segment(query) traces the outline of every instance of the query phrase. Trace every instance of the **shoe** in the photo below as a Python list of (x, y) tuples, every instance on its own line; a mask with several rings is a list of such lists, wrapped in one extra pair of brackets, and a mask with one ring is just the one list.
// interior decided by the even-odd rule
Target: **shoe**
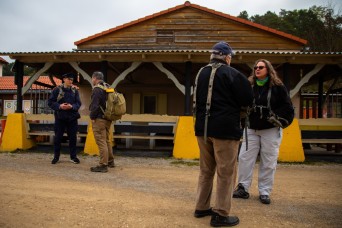
[(222, 216), (217, 213), (214, 213), (211, 218), (210, 225), (213, 227), (225, 227), (234, 226), (238, 224), (239, 224), (239, 218), (235, 216)]
[(234, 190), (233, 194), (233, 198), (240, 198), (247, 199), (249, 198), (249, 194), (245, 189), (244, 187), (240, 182), (236, 188), (236, 190)]
[(80, 161), (77, 157), (70, 160), (70, 161), (75, 164), (79, 164), (80, 162)]
[(114, 162), (110, 163), (108, 163), (108, 167), (110, 168), (114, 168), (115, 166)]
[(260, 195), (259, 198), (261, 202), (261, 203), (266, 204), (270, 204), (271, 201), (269, 196), (267, 195)]
[(108, 172), (108, 169), (106, 165), (98, 165), (100, 166), (92, 167), (91, 166), (90, 171), (93, 172), (102, 172), (103, 173)]
[(205, 217), (206, 216), (213, 215), (213, 212), (211, 207), (210, 209), (204, 210), (195, 210), (194, 215), (194, 217), (199, 218)]
[(59, 158), (55, 158), (55, 156), (51, 162), (51, 164), (56, 164), (59, 160)]

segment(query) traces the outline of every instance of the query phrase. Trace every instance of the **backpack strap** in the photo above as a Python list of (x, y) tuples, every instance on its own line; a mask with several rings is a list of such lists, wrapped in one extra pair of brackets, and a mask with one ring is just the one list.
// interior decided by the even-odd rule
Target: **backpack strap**
[(57, 102), (58, 102), (63, 98), (65, 93), (62, 88), (63, 86), (63, 84), (59, 85), (57, 88), (59, 89), (59, 93), (57, 97)]
[[(204, 133), (204, 140), (206, 144), (207, 138), (207, 134), (208, 118), (210, 115), (210, 109), (211, 105), (212, 93), (214, 77), (218, 68), (225, 64), (219, 63), (211, 63), (204, 67), (210, 66), (212, 68), (209, 80), (208, 89), (207, 99), (206, 104), (205, 118)], [(200, 73), (203, 69), (205, 67), (201, 68), (196, 77), (195, 81), (195, 85), (193, 99), (193, 108), (194, 120), (196, 117), (196, 94), (197, 90), (198, 78)]]
[[(96, 87), (101, 89), (105, 91), (106, 93), (106, 97), (107, 95), (108, 90), (111, 90), (109, 91), (114, 93), (115, 91), (116, 93), (115, 89), (111, 88), (110, 89), (110, 85), (106, 83), (103, 84), (105, 85), (98, 84), (93, 87), (94, 88)], [(103, 114), (105, 114), (105, 111), (101, 105), (99, 105), (100, 108)], [(107, 97), (106, 99), (106, 106), (107, 104)]]
[[(62, 88), (63, 88), (63, 84), (60, 85), (56, 87), (59, 89), (59, 93), (57, 97), (57, 102), (58, 102), (63, 98), (65, 93)], [(76, 91), (77, 91), (75, 87), (71, 87), (71, 90), (75, 95)]]

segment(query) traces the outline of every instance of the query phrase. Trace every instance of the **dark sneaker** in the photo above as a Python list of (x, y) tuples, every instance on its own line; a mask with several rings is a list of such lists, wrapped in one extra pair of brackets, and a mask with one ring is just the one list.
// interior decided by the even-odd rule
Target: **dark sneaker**
[(56, 164), (59, 160), (59, 158), (53, 158), (53, 161), (52, 159), (51, 164)]
[(235, 226), (235, 225), (239, 224), (239, 218), (235, 216), (222, 216), (216, 213), (214, 213), (211, 218), (210, 225), (214, 227), (224, 227)]
[(80, 161), (77, 157), (70, 160), (70, 161), (75, 164), (79, 164), (80, 162)]
[(249, 194), (245, 189), (244, 187), (240, 182), (234, 191), (233, 194), (233, 198), (240, 198), (247, 199), (249, 198)]
[(91, 172), (102, 172), (103, 173), (108, 172), (108, 169), (106, 165), (98, 165), (100, 166), (92, 167), (90, 168)]
[(213, 215), (213, 212), (211, 208), (210, 209), (204, 210), (195, 210), (194, 215), (194, 217), (199, 218), (201, 218), (207, 216)]
[(260, 195), (259, 198), (261, 202), (261, 203), (266, 204), (270, 204), (271, 201), (269, 196), (267, 195)]
[(110, 168), (114, 168), (115, 166), (114, 162), (110, 163), (108, 163), (108, 167)]

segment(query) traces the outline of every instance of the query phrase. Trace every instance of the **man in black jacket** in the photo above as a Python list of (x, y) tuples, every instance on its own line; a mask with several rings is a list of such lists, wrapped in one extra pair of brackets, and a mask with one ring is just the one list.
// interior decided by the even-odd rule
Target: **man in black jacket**
[(61, 147), (61, 143), (63, 135), (66, 130), (69, 140), (69, 146), (71, 163), (72, 162), (76, 164), (80, 163), (80, 162), (76, 155), (76, 147), (78, 124), (77, 120), (81, 117), (78, 111), (81, 105), (79, 93), (75, 86), (72, 85), (75, 75), (71, 73), (68, 73), (63, 75), (62, 74), (63, 84), (58, 86), (54, 88), (48, 100), (48, 106), (54, 110), (55, 123), (54, 126), (55, 133), (54, 144), (54, 157), (51, 163), (56, 164), (59, 160)]
[[(232, 49), (227, 42), (219, 42), (213, 46), (209, 64), (200, 70), (196, 79), (194, 95), (194, 113), (196, 117), (195, 126), (195, 132), (200, 150), (200, 170), (196, 201), (196, 206), (194, 216), (198, 218), (211, 215), (211, 220), (210, 224), (213, 226), (233, 226), (239, 223), (238, 217), (234, 216), (229, 216), (231, 207), (232, 194), (235, 182), (238, 151), (240, 139), (242, 135), (242, 129), (240, 121), (240, 114), (241, 108), (250, 105), (253, 100), (252, 88), (245, 75), (230, 66), (233, 53)], [(217, 180), (215, 205), (211, 208), (210, 203), (213, 186), (213, 181), (216, 170), (217, 174)], [(213, 70), (217, 71), (211, 77)], [(213, 78), (212, 84), (208, 81)]]

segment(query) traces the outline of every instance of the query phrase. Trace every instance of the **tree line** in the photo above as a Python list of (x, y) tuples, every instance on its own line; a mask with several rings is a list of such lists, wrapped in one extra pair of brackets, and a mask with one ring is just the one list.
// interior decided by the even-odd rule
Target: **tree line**
[(340, 11), (335, 13), (333, 6), (313, 6), (307, 9), (294, 10), (290, 11), (282, 9), (279, 14), (269, 11), (268, 11), (263, 15), (255, 15), (250, 17), (246, 11), (242, 11), (238, 16), (239, 17), (274, 29), (299, 37), (308, 41), (308, 42), (304, 51), (325, 52), (342, 52), (342, 17)]

